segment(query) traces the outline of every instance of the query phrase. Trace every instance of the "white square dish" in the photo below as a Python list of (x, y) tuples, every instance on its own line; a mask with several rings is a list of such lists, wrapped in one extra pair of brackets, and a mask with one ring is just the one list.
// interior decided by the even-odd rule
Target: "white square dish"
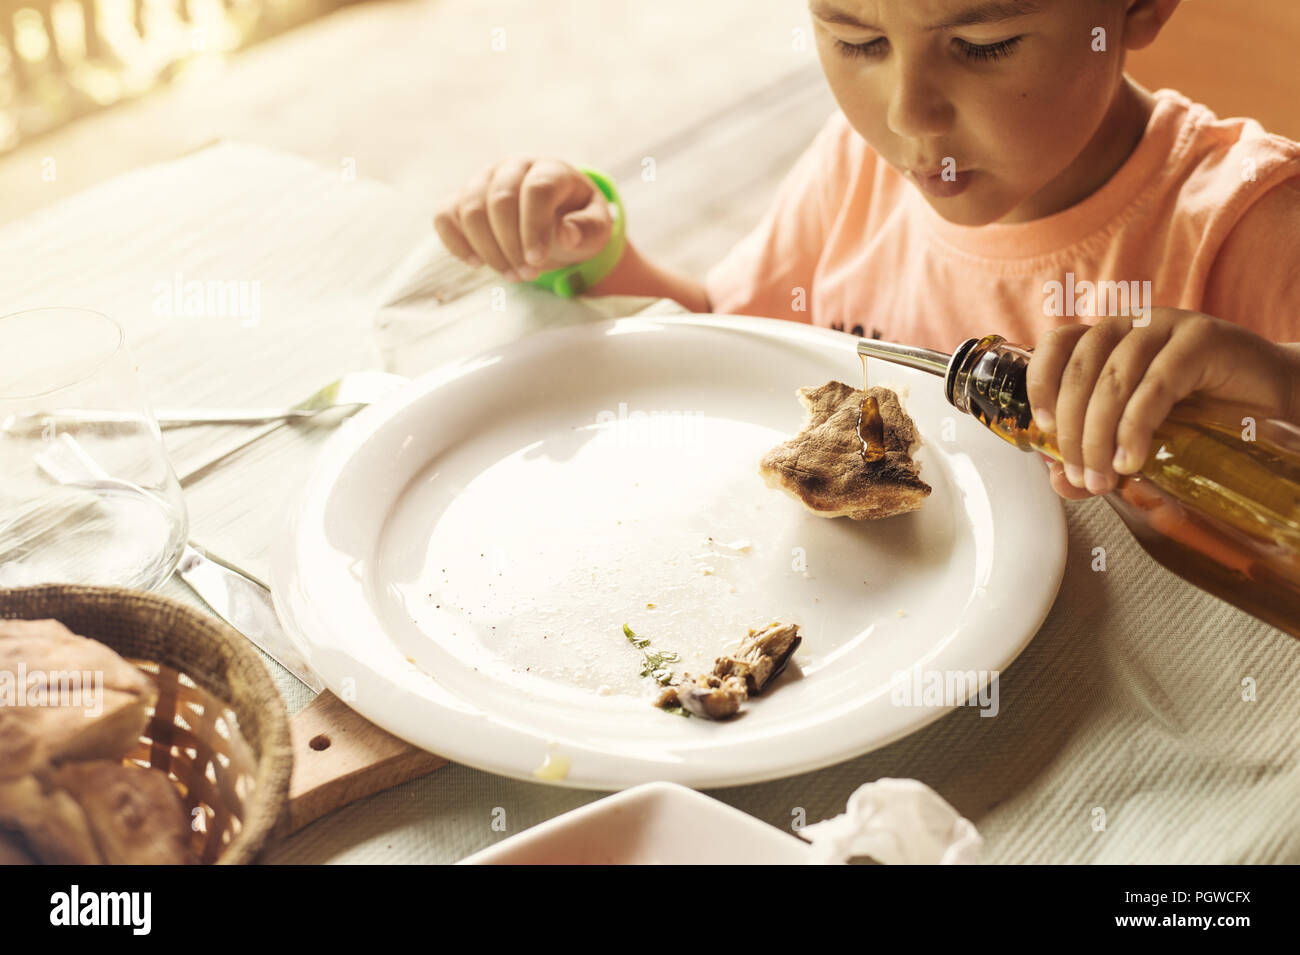
[(668, 782), (651, 782), (620, 792), (559, 816), (461, 860), (458, 864), (481, 865), (808, 864), (812, 847), (802, 841), (739, 810), (686, 787)]

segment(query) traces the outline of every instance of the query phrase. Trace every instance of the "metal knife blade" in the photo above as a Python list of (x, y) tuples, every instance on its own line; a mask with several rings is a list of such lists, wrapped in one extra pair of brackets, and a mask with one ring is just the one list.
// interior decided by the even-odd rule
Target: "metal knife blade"
[(252, 575), (201, 551), (190, 543), (183, 552), (176, 573), (214, 612), (285, 668), (314, 692), (319, 693), (325, 688), (284, 632), (274, 608), (269, 589)]

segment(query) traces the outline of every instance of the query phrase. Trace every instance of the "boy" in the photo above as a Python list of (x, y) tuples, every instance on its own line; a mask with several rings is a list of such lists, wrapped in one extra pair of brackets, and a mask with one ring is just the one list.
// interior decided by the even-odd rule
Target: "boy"
[[(1172, 91), (1147, 92), (1123, 74), (1125, 52), (1152, 43), (1180, 0), (810, 0), (819, 57), (839, 107), (789, 173), (760, 224), (700, 281), (644, 260), (631, 244), (592, 293), (664, 295), (694, 310), (772, 316), (949, 351), (964, 339), (993, 332), (1035, 348), (1028, 393), (1041, 427), (1055, 430), (1066, 465), (1052, 465), (1052, 487), (1069, 499), (1107, 492), (1145, 459), (1153, 430), (1176, 402), (1195, 392), (1256, 405), (1265, 415), (1300, 422), (1300, 351), (1282, 344), (1300, 337), (1300, 147), (1247, 121), (1223, 121)], [(486, 169), (440, 209), (434, 224), (449, 252), (518, 280), (592, 257), (609, 239), (611, 218), (603, 196), (582, 173), (558, 160), (515, 158)]]

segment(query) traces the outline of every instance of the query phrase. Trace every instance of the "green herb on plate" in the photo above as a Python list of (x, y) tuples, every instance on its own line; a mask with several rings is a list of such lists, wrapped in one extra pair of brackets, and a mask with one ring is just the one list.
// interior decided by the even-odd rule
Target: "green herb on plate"
[(643, 677), (651, 677), (661, 685), (667, 685), (672, 682), (674, 673), (666, 664), (680, 662), (680, 655), (671, 651), (650, 650), (651, 641), (647, 638), (639, 636), (625, 622), (623, 632), (630, 643), (643, 653), (643, 667), (639, 674)]

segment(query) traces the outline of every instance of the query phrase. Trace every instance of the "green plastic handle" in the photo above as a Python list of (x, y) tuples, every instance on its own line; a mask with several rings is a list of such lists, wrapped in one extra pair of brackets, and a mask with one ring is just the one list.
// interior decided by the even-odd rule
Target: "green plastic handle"
[(604, 248), (591, 258), (572, 265), (543, 272), (528, 283), (547, 289), (562, 297), (574, 297), (595, 286), (613, 270), (621, 258), (626, 243), (625, 213), (623, 203), (614, 185), (610, 179), (594, 169), (579, 167), (596, 185), (605, 196), (615, 206), (611, 237)]

